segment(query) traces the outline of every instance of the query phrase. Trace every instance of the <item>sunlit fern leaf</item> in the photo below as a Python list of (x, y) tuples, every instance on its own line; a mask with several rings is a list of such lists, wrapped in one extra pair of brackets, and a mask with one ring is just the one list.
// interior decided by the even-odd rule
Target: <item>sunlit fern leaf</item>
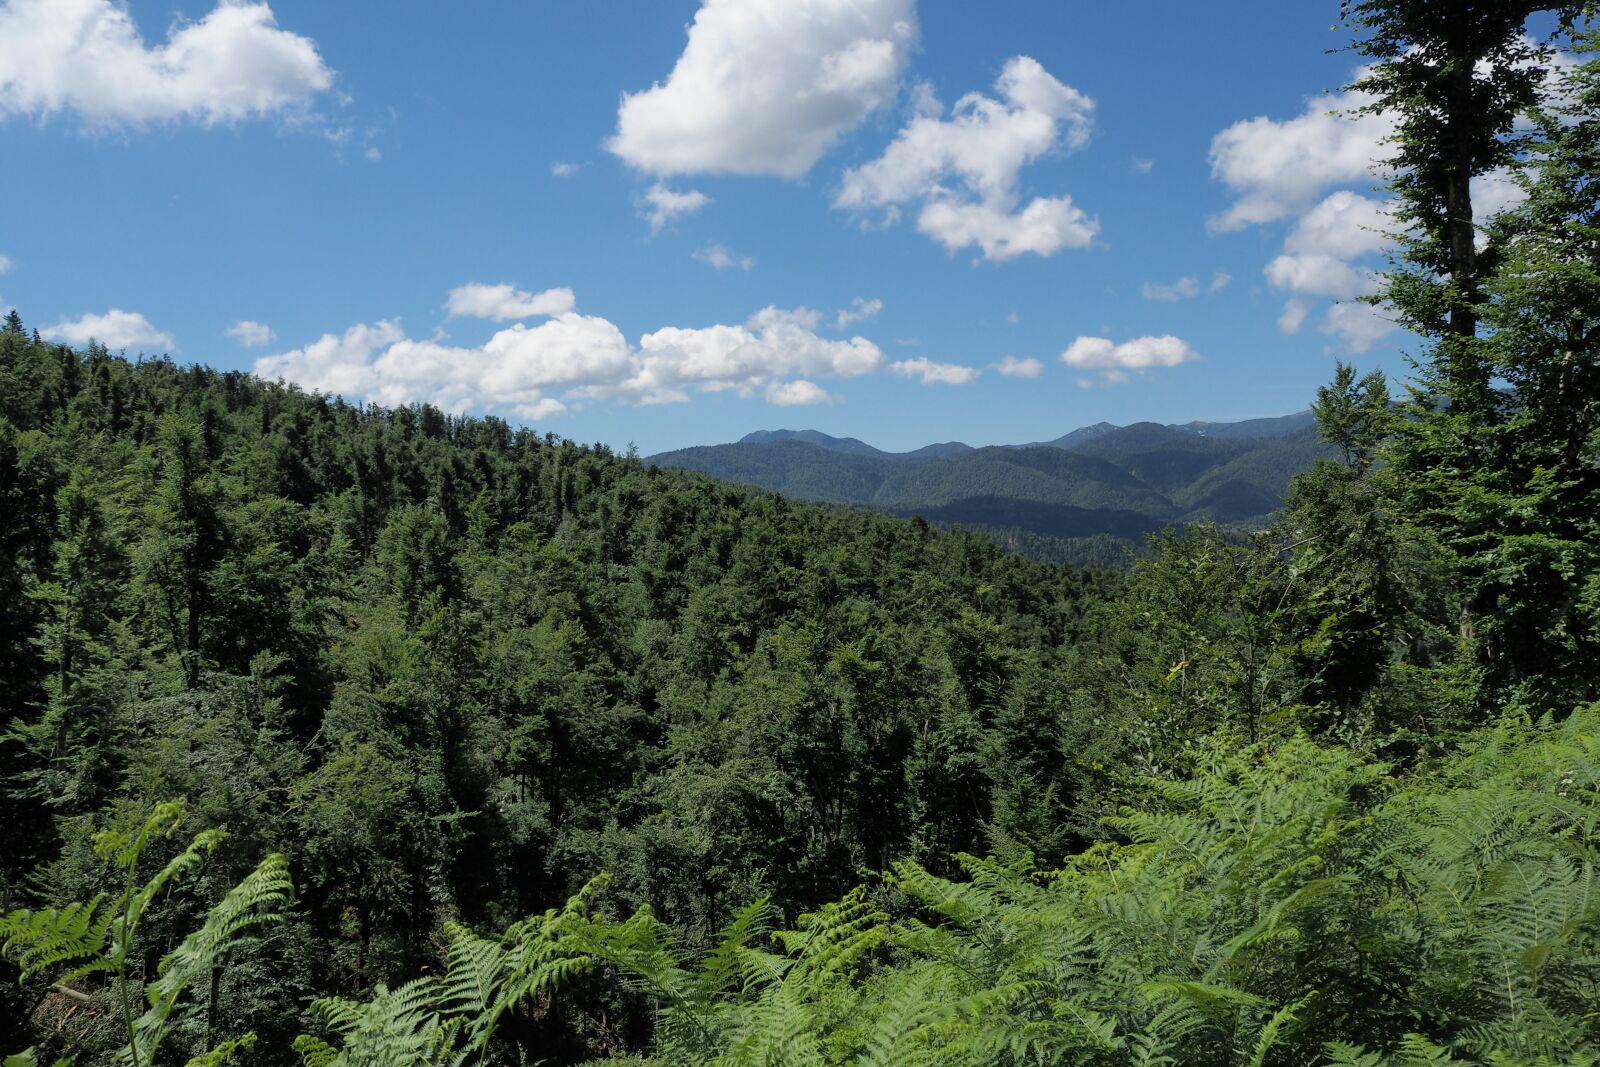
[(1406, 1037), (1402, 1040), (1400, 1049), (1392, 1059), (1393, 1067), (1448, 1067), (1465, 1063), (1453, 1056), (1448, 1049), (1421, 1036), (1413, 1034)]
[[(343, 1043), (336, 1058), (322, 1062), (348, 1067), (378, 1067), (389, 1064), (431, 1065), (440, 1063), (444, 1033), (441, 1019), (434, 1007), (438, 985), (434, 980), (423, 978), (406, 984), (392, 991), (380, 986), (370, 1001), (360, 1004), (330, 998), (313, 1002), (311, 1009), (330, 1029), (342, 1035)], [(320, 1058), (324, 1049), (308, 1046), (312, 1054)], [(308, 1053), (302, 1049), (303, 1060)]]
[(776, 932), (774, 936), (789, 951), (799, 956), (791, 975), (797, 971), (808, 980), (839, 974), (857, 965), (866, 954), (884, 943), (887, 937), (886, 922), (890, 917), (869, 902), (864, 888), (857, 887), (839, 901), (826, 905), (816, 912), (801, 916), (797, 930)]
[(18, 910), (0, 919), (0, 949), (13, 956), (24, 978), (30, 978), (62, 965), (72, 966), (77, 977), (94, 970), (110, 970), (112, 965), (104, 958), (110, 941), (110, 925), (120, 914), (103, 892), (86, 903), (71, 903), (59, 909)]
[(474, 1017), (464, 1017), (464, 1033), (467, 1038), (463, 1053), (481, 1052), (489, 1047), (500, 1018), (509, 1010), (539, 993), (554, 993), (591, 967), (592, 962), (587, 956), (554, 956), (531, 965), (524, 959), (511, 968), (506, 980), (501, 984), (492, 1003)]
[(1382, 1054), (1368, 1051), (1359, 1047), (1337, 1042), (1325, 1045), (1326, 1059), (1326, 1067), (1386, 1067), (1388, 1061)]
[[(36, 1055), (32, 1049), (27, 1049), (20, 1053), (8, 1055), (0, 1062), (0, 1067), (40, 1067)], [(63, 1058), (53, 1062), (52, 1067), (71, 1067), (71, 1061)]]
[(508, 951), (502, 942), (480, 938), (462, 925), (451, 923), (446, 925), (444, 933), (448, 945), (446, 973), (439, 992), (439, 1003), (444, 1010), (455, 1013), (480, 1012), (490, 1005), (508, 969)]
[(1207, 1025), (1207, 1018), (1187, 1002), (1178, 1002), (1165, 1007), (1152, 1018), (1141, 1032), (1129, 1037), (1130, 1062), (1138, 1067), (1162, 1067), (1180, 1062), (1178, 1058), (1169, 1054), (1184, 1049)]
[(895, 866), (891, 884), (914, 901), (952, 922), (966, 924), (993, 912), (994, 898), (990, 888), (972, 882), (960, 883), (937, 877), (918, 865), (902, 863)]
[(753, 948), (751, 942), (766, 934), (775, 912), (764, 898), (741, 909), (719, 936), (713, 949), (707, 954), (690, 980), (690, 995), (696, 999), (707, 1000), (735, 989), (743, 990), (753, 983), (777, 981), (787, 966), (786, 961)]
[(293, 1050), (299, 1054), (302, 1067), (332, 1067), (338, 1060), (338, 1051), (322, 1040), (309, 1035), (299, 1035), (293, 1042)]
[(238, 1055), (253, 1048), (257, 1041), (256, 1034), (250, 1033), (236, 1039), (225, 1041), (207, 1053), (193, 1057), (187, 1061), (186, 1067), (225, 1067), (233, 1062)]
[(1347, 873), (1308, 881), (1269, 905), (1252, 924), (1219, 947), (1219, 957), (1226, 958), (1244, 950), (1259, 948), (1273, 939), (1298, 936), (1301, 912), (1315, 910), (1326, 901), (1339, 897), (1355, 888), (1360, 883), (1356, 875)]
[(822, 1067), (825, 1063), (817, 1036), (812, 1002), (779, 986), (772, 994), (758, 1002), (759, 1010), (740, 1012), (733, 1021), (734, 1025), (720, 1055), (706, 1058), (717, 1067)]
[(914, 1053), (925, 1056), (929, 1030), (934, 1024), (955, 1017), (956, 1011), (952, 999), (954, 991), (950, 973), (942, 966), (926, 964), (899, 972), (883, 997), (871, 1005), (872, 1022), (864, 1035), (864, 1043), (856, 1062), (881, 1067), (909, 1061)]
[(1296, 1002), (1285, 1005), (1277, 1010), (1260, 1029), (1253, 1049), (1249, 1050), (1250, 1056), (1247, 1067), (1265, 1067), (1269, 1054), (1295, 1020), (1297, 1015), (1313, 998), (1315, 994), (1309, 994)]
[[(136, 832), (109, 830), (95, 835), (96, 854), (122, 871), (126, 886), (116, 899), (102, 894), (87, 903), (34, 912), (18, 911), (0, 920), (3, 950), (15, 956), (26, 978), (56, 970), (54, 981), (62, 985), (95, 974), (106, 974), (125, 995), (131, 983), (125, 968), (145, 910), (178, 877), (196, 868), (224, 836), (217, 830), (202, 831), (143, 884), (136, 879), (141, 858), (153, 841), (174, 834), (185, 816), (181, 800), (157, 805)], [(196, 980), (222, 966), (229, 951), (253, 928), (279, 920), (292, 891), (285, 858), (271, 855), (210, 910), (203, 924), (160, 961), (156, 979), (143, 988), (148, 1008), (129, 1024), (128, 1043), (112, 1055), (113, 1062), (142, 1065), (156, 1062), (157, 1053), (180, 1012), (182, 995)], [(253, 1039), (241, 1036), (196, 1059), (201, 1067), (228, 1062)]]
[(227, 893), (221, 901), (209, 911), (201, 928), (189, 934), (178, 947), (160, 961), (157, 980), (146, 986), (147, 1011), (134, 1022), (130, 1044), (119, 1054), (118, 1063), (154, 1063), (156, 1050), (168, 1032), (181, 998), (190, 986), (222, 965), (228, 954), (253, 928), (280, 921), (293, 892), (286, 857), (273, 853)]
[(1210, 1018), (1228, 1017), (1239, 1008), (1254, 1008), (1263, 1005), (1260, 997), (1239, 988), (1192, 980), (1172, 979), (1161, 979), (1144, 983), (1137, 988), (1140, 995), (1153, 1001), (1173, 999), (1189, 1005)]
[(926, 1041), (931, 1049), (951, 1054), (939, 1058), (939, 1062), (970, 1064), (1053, 1062), (1068, 1052), (1082, 1052), (1086, 1047), (1100, 1051), (1114, 1050), (1119, 1043), (1108, 1039), (1108, 1027), (1092, 1035), (1075, 1026), (1062, 1024), (1062, 1016), (1051, 1011), (1041, 991), (1028, 982), (1014, 982), (975, 989), (958, 996), (951, 993), (949, 1003), (911, 1035), (915, 1040)]
[(642, 988), (678, 1004), (689, 999), (690, 976), (671, 933), (646, 905), (622, 923), (611, 924), (596, 922), (574, 930), (586, 951), (615, 966)]
[[(196, 835), (187, 846), (171, 859), (128, 899), (125, 905), (127, 917), (126, 928), (131, 931), (137, 927), (146, 909), (172, 880), (199, 867), (208, 853), (221, 843), (225, 835), (219, 830), (205, 830)], [(129, 946), (117, 943), (112, 951), (125, 956)], [(112, 928), (113, 935), (118, 936), (125, 925), (120, 919)], [(167, 825), (161, 822), (156, 828)], [(124, 850), (119, 859), (128, 853)], [(147, 836), (142, 834), (141, 843)]]
[[(462, 957), (459, 961), (453, 959), (446, 977), (442, 999), (445, 1010), (458, 1013), (464, 1022), (465, 1043), (460, 1058), (474, 1052), (482, 1054), (488, 1049), (501, 1017), (518, 1004), (537, 994), (550, 994), (590, 967), (592, 961), (583, 949), (582, 931), (593, 929), (589, 914), (589, 898), (608, 882), (604, 875), (593, 879), (559, 909), (554, 909), (511, 926), (497, 945), (463, 931)], [(480, 1001), (484, 1007), (474, 1014), (465, 1004)], [(459, 975), (455, 973), (458, 966), (465, 970)]]

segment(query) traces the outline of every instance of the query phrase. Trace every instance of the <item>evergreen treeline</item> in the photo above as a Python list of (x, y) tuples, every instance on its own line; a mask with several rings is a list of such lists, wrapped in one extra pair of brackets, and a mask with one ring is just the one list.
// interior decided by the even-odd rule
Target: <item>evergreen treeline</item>
[[(1548, 46), (1523, 34), (1533, 4), (1350, 0), (1371, 106), (1394, 114), (1400, 254), (1382, 295), (1421, 339), (1416, 387), (1397, 399), (1381, 376), (1341, 368), (1313, 405), (1330, 458), (1297, 480), (1273, 529), (1245, 536), (1198, 526), (1160, 536), (1127, 574), (1084, 573), (1007, 557), (987, 541), (910, 522), (801, 504), (433, 409), (366, 410), (240, 376), (38, 344), (14, 315), (0, 336), (0, 609), (5, 612), (3, 946), (14, 976), (0, 1004), (24, 1063), (390, 1063), (1395, 1065), (1600, 1063), (1600, 528), (1600, 62), (1576, 26), (1584, 5), (1542, 5), (1581, 63), (1549, 75)], [(1484, 227), (1472, 226), (1472, 179), (1508, 167), (1528, 196)]]

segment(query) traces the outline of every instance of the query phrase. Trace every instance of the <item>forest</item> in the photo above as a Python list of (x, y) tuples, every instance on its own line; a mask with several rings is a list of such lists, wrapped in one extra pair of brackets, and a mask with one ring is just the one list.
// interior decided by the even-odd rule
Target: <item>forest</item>
[[(1414, 335), (1414, 381), (1339, 366), (1312, 404), (1326, 456), (1295, 480), (1269, 528), (1246, 531), (1197, 523), (1158, 534), (1130, 570), (1094, 570), (1027, 560), (970, 531), (740, 487), (490, 419), (355, 404), (246, 375), (43, 342), (15, 310), (0, 330), (0, 813), (0, 1052), (6, 1065), (795, 1064), (1496, 1067), (1600, 1063), (1600, 47), (1584, 4), (1349, 0), (1340, 14), (1364, 63), (1357, 87), (1398, 122), (1390, 170), (1399, 251), (1375, 298)], [(1523, 197), (1475, 224), (1473, 178), (1509, 171)]]
[(694, 447), (648, 457), (656, 465), (703, 472), (728, 481), (757, 485), (803, 499), (852, 504), (989, 534), (1001, 544), (1032, 559), (1118, 569), (1140, 553), (1149, 534), (1200, 522), (1247, 530), (1263, 527), (1280, 507), (1291, 482), (1325, 453), (1309, 411), (1285, 417), (1242, 422), (1167, 426), (1147, 422), (1121, 427), (1104, 424), (1081, 428), (1050, 442), (973, 448), (954, 441), (903, 453), (885, 453), (855, 439), (841, 439), (811, 431), (756, 432), (733, 444)]

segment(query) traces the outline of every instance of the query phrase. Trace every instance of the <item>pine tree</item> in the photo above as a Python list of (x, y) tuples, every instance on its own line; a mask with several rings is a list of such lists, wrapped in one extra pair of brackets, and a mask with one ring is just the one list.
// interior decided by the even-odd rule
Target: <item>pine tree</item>
[(1354, 50), (1375, 62), (1350, 87), (1372, 98), (1365, 110), (1392, 116), (1396, 130), (1394, 154), (1384, 161), (1399, 205), (1395, 214), (1408, 269), (1386, 295), (1408, 324), (1441, 342), (1434, 359), (1439, 384), (1453, 404), (1480, 407), (1489, 403), (1489, 376), (1475, 343), (1483, 277), (1496, 255), (1493, 248), (1479, 252), (1471, 182), (1515, 163), (1518, 145), (1511, 131), (1538, 103), (1552, 48), (1528, 38), (1525, 27), (1531, 15), (1550, 11), (1569, 22), (1584, 5), (1534, 0), (1343, 0), (1342, 19), (1359, 33)]
[[(1502, 353), (1514, 332), (1537, 337), (1543, 326), (1532, 319), (1514, 325), (1490, 306), (1502, 300), (1507, 278), (1543, 273), (1553, 261), (1547, 256), (1537, 264), (1511, 246), (1532, 219), (1495, 226), (1475, 217), (1471, 183), (1489, 178), (1509, 182), (1530, 163), (1530, 146), (1520, 127), (1552, 96), (1552, 45), (1527, 36), (1528, 19), (1542, 12), (1568, 30), (1589, 5), (1542, 0), (1345, 0), (1344, 19), (1361, 34), (1355, 50), (1376, 61), (1351, 87), (1371, 96), (1367, 110), (1393, 116), (1396, 132), (1389, 168), (1396, 197), (1399, 258), (1380, 297), (1403, 324), (1425, 339), (1417, 381), (1384, 455), (1399, 516), (1439, 539), (1463, 589), (1456, 629), (1460, 641), (1477, 649), (1491, 699), (1502, 702), (1528, 695), (1525, 679), (1565, 671), (1557, 661), (1571, 661), (1572, 635), (1553, 627), (1512, 621), (1557, 593), (1548, 580), (1573, 567), (1533, 559), (1544, 551), (1524, 540), (1527, 527), (1517, 501), (1538, 511), (1562, 495), (1539, 489), (1553, 477), (1520, 442), (1514, 424), (1556, 418), (1548, 396), (1502, 389), (1509, 369)], [(1548, 218), (1542, 230), (1569, 255), (1582, 254), (1583, 241), (1568, 226), (1570, 211), (1558, 225)], [(1565, 697), (1544, 708), (1571, 706)]]
[(200, 428), (180, 416), (170, 415), (162, 420), (158, 429), (159, 479), (145, 516), (146, 534), (137, 554), (140, 576), (149, 593), (154, 616), (163, 623), (170, 646), (179, 660), (186, 688), (198, 688), (202, 670), (204, 629), (211, 598), (207, 576), (224, 551), (224, 535), (218, 512), (218, 487), (208, 472)]
[(1600, 36), (1591, 33), (1581, 44), (1582, 63), (1563, 79), (1553, 105), (1538, 122), (1522, 183), (1526, 198), (1487, 227), (1488, 239), (1500, 252), (1495, 271), (1486, 280), (1482, 317), (1487, 333), (1482, 345), (1488, 367), (1502, 387), (1501, 415), (1475, 438), (1484, 460), (1443, 501), (1442, 517), (1481, 603), (1494, 606), (1480, 622), (1495, 674), (1540, 710), (1559, 709), (1600, 697), (1600, 675), (1593, 666), (1600, 653), (1600, 466), (1600, 219)]

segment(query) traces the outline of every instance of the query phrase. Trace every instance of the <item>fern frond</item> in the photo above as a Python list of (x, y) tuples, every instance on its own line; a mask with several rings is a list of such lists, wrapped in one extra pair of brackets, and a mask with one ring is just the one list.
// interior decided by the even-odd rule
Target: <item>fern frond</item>
[(1294, 1022), (1300, 1010), (1314, 998), (1315, 994), (1309, 994), (1299, 1000), (1278, 1009), (1260, 1030), (1247, 1067), (1264, 1067), (1268, 1055), (1279, 1040), (1285, 1029)]
[(188, 987), (220, 964), (248, 929), (279, 921), (293, 891), (286, 857), (275, 853), (265, 858), (257, 868), (232, 888), (208, 914), (201, 928), (188, 935), (179, 946), (160, 961), (157, 980), (145, 987), (149, 1008), (134, 1022), (130, 1042), (119, 1055), (118, 1061), (133, 1064), (155, 1062), (155, 1052), (169, 1031), (171, 1019)]
[(255, 1033), (248, 1033), (239, 1038), (223, 1042), (211, 1051), (187, 1060), (186, 1067), (224, 1067), (233, 1062), (237, 1055), (254, 1047), (257, 1040)]
[(71, 903), (60, 909), (18, 910), (0, 919), (0, 950), (12, 955), (24, 978), (31, 978), (57, 966), (72, 965), (74, 970), (62, 981), (70, 981), (92, 971), (112, 969), (110, 963), (103, 958), (110, 942), (110, 925), (117, 917), (117, 908), (108, 906), (109, 898), (103, 892), (86, 903)]
[(1379, 1053), (1368, 1052), (1364, 1048), (1336, 1042), (1326, 1044), (1325, 1050), (1327, 1054), (1326, 1067), (1386, 1067), (1388, 1060)]

